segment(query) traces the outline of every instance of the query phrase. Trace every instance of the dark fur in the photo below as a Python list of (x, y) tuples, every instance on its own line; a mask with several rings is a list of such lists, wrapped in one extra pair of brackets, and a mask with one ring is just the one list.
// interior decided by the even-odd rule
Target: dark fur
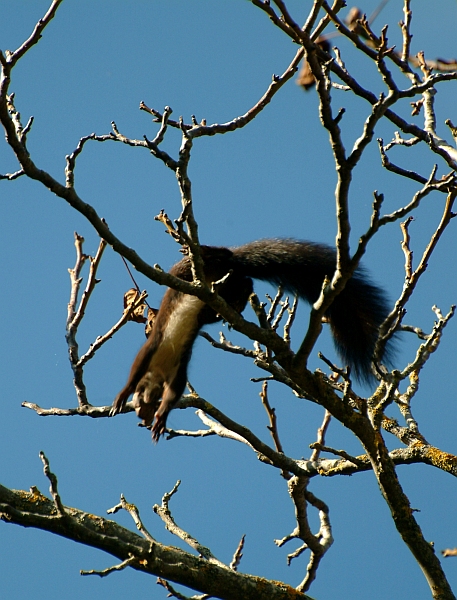
[[(220, 317), (209, 307), (200, 301), (169, 288), (164, 296), (151, 333), (135, 359), (126, 385), (114, 400), (111, 415), (121, 412), (129, 396), (133, 394), (137, 413), (147, 427), (152, 425), (153, 438), (157, 440), (164, 433), (168, 414), (184, 392), (187, 379), (187, 366), (190, 360), (193, 344), (199, 331), (204, 325), (218, 321)], [(233, 249), (201, 246), (207, 283), (219, 280), (231, 271), (231, 274), (217, 291), (238, 313), (243, 310), (253, 289), (252, 278), (267, 281), (299, 296), (311, 305), (318, 299), (325, 276), (331, 278), (335, 270), (336, 254), (334, 249), (325, 245), (287, 239), (273, 239), (253, 242)], [(350, 365), (357, 379), (368, 382), (372, 377), (371, 364), (379, 327), (389, 312), (384, 291), (370, 282), (363, 269), (358, 268), (326, 313), (337, 349), (344, 363)], [(169, 271), (174, 275), (186, 281), (192, 280), (190, 259), (184, 258)]]

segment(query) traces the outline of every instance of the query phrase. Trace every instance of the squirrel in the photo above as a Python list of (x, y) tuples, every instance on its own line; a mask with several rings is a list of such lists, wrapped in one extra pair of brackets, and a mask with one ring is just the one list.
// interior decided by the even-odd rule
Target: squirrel
[[(137, 416), (143, 420), (143, 426), (152, 427), (152, 438), (156, 442), (165, 431), (167, 416), (183, 394), (187, 381), (187, 370), (196, 336), (204, 325), (219, 321), (221, 317), (200, 299), (169, 288), (165, 293), (148, 339), (138, 353), (131, 368), (127, 383), (114, 400), (110, 415), (114, 416), (122, 411), (131, 393)], [(331, 277), (336, 267), (336, 250), (328, 245), (290, 239), (264, 239), (233, 248), (201, 246), (205, 277), (208, 284), (225, 278), (218, 288), (218, 293), (238, 312), (242, 313), (253, 290), (252, 278), (281, 286), (286, 291), (297, 295), (311, 305), (319, 298), (325, 277)], [(371, 282), (362, 267), (358, 267), (326, 312), (325, 316), (330, 325), (336, 349), (344, 363), (349, 365), (358, 380), (367, 382), (372, 378), (371, 363), (380, 325), (389, 313), (387, 298), (383, 290)], [(191, 260), (185, 257), (170, 269), (171, 274), (186, 281), (192, 281)], [(388, 346), (386, 354), (392, 349)]]

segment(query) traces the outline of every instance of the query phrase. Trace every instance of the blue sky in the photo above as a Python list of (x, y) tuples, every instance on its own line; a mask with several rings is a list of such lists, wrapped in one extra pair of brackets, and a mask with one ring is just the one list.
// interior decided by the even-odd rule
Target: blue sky
[[(73, 231), (85, 236), (85, 252), (94, 254), (99, 240), (89, 224), (62, 201), (34, 182), (21, 178), (13, 182), (0, 181), (1, 314), (0, 347), (3, 416), (0, 427), (1, 483), (15, 489), (48, 488), (37, 453), (43, 449), (58, 477), (63, 502), (102, 516), (123, 494), (138, 506), (147, 528), (162, 542), (180, 546), (180, 541), (168, 534), (150, 508), (181, 478), (181, 488), (170, 504), (177, 522), (228, 563), (243, 533), (248, 534), (240, 570), (297, 585), (304, 576), (306, 557), (285, 566), (292, 545), (278, 550), (272, 542), (294, 529), (294, 515), (285, 484), (277, 471), (259, 463), (247, 447), (216, 439), (162, 441), (153, 447), (148, 432), (137, 428), (134, 414), (112, 419), (42, 418), (20, 406), (26, 400), (45, 406), (72, 407), (76, 403), (64, 337), (69, 288), (68, 268), (74, 265)], [(273, 75), (284, 72), (297, 47), (247, 0), (224, 2), (65, 0), (40, 41), (16, 66), (11, 87), (24, 122), (35, 116), (28, 146), (36, 164), (63, 182), (65, 159), (83, 135), (108, 133), (112, 119), (126, 136), (153, 137), (158, 128), (138, 106), (141, 100), (159, 110), (168, 105), (188, 123), (192, 114), (210, 123), (226, 121), (244, 113), (262, 96)], [(331, 243), (335, 240), (334, 189), (336, 180), (328, 137), (318, 121), (316, 95), (303, 92), (292, 80), (248, 127), (236, 132), (195, 141), (190, 172), (201, 241), (208, 244), (233, 245), (264, 237), (287, 236)], [(324, 559), (310, 594), (321, 600), (358, 598), (429, 598), (428, 588), (416, 563), (399, 538), (371, 472), (347, 478), (313, 480), (310, 489), (330, 505), (335, 544)], [(180, 215), (180, 197), (173, 173), (142, 149), (95, 142), (87, 144), (76, 166), (76, 190), (105, 217), (114, 233), (146, 259), (168, 269), (179, 257), (176, 245), (153, 218), (163, 207), (172, 219)], [(0, 596), (10, 599), (41, 598), (165, 598), (151, 577), (126, 570), (103, 579), (79, 576), (79, 569), (103, 569), (114, 563), (111, 556), (40, 531), (0, 524)], [(218, 352), (201, 339), (196, 343), (189, 380), (203, 397), (269, 442), (266, 417), (258, 399), (260, 384), (248, 380), (261, 374), (247, 359)], [(451, 382), (456, 353), (456, 322), (451, 322), (423, 374), (413, 408), (422, 432), (430, 442), (455, 455), (455, 386)], [(425, 535), (439, 549), (457, 546), (456, 489), (452, 477), (430, 467), (412, 466), (397, 469)], [(408, 308), (407, 323), (431, 330), (434, 303), (446, 313), (457, 298), (455, 222), (445, 233)], [(385, 212), (406, 204), (419, 186), (383, 171), (375, 142), (362, 160), (351, 187), (352, 244), (368, 227), (374, 189), (385, 194)], [(97, 354), (84, 373), (91, 403), (108, 405), (125, 382), (131, 361), (144, 338), (141, 326), (131, 323)], [(81, 352), (121, 315), (123, 293), (132, 285), (119, 257), (107, 248), (99, 273), (100, 278), (78, 336)], [(298, 458), (308, 456), (324, 411), (294, 397), (287, 389), (273, 383), (269, 399), (276, 408), (286, 454)], [(437, 12), (418, 5), (413, 17), (413, 52), (424, 50), (427, 58), (454, 58), (457, 8), (451, 0), (443, 0)], [(387, 226), (370, 245), (363, 263), (393, 299), (401, 292), (404, 274), (399, 225)], [(49, 2), (19, 0), (0, 7), (0, 49), (14, 49), (30, 34), (36, 21), (46, 12)], [(441, 215), (444, 197), (436, 193), (425, 199), (410, 228), (416, 264)], [(335, 107), (347, 108), (341, 126), (348, 149), (359, 136), (368, 108), (363, 102), (335, 90)], [(374, 68), (337, 37), (346, 65), (378, 94), (384, 87)], [(428, 176), (437, 157), (422, 147), (394, 149), (390, 159)], [(439, 86), (436, 101), (439, 134), (450, 140), (445, 118), (455, 122), (455, 82)], [(354, 454), (363, 452), (357, 441), (335, 421), (329, 429), (327, 444)], [(401, 2), (389, 2), (375, 25), (389, 23), (389, 42), (401, 46), (397, 23), (402, 17)], [(199, 428), (199, 422), (191, 411), (174, 411), (168, 422), (173, 428)], [(396, 358), (400, 368), (414, 357), (418, 342), (404, 335)], [(138, 274), (139, 287), (148, 289), (150, 305), (157, 306), (164, 290)], [(4, 143), (0, 144), (0, 173), (17, 170), (13, 154)], [(296, 348), (307, 323), (307, 308), (301, 305), (293, 337)], [(180, 142), (179, 133), (169, 130), (163, 147), (176, 158)], [(448, 558), (444, 563), (451, 584), (457, 589), (457, 563)], [(334, 357), (329, 335), (325, 331), (315, 349)], [(296, 0), (287, 4), (298, 21), (305, 19), (305, 4)], [(395, 132), (390, 123), (381, 123), (377, 135), (389, 141)], [(114, 518), (125, 526), (135, 528), (128, 515), (120, 513)], [(225, 331), (231, 340), (249, 345), (234, 333)], [(370, 1), (360, 8), (370, 14), (376, 4)], [(411, 109), (406, 101), (400, 110), (407, 119)], [(221, 324), (208, 328), (216, 337)], [(324, 366), (314, 356), (312, 368)], [(440, 163), (438, 175), (448, 172)]]

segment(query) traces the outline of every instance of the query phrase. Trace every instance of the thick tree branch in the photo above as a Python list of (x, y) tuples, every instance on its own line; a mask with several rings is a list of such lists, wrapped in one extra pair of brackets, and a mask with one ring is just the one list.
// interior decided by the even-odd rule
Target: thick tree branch
[(227, 567), (222, 567), (173, 547), (151, 541), (122, 527), (114, 522), (68, 506), (63, 506), (64, 516), (56, 515), (55, 504), (34, 488), (30, 492), (13, 490), (0, 485), (0, 518), (7, 523), (12, 523), (26, 527), (34, 527), (104, 551), (123, 561), (128, 561), (128, 566), (136, 570), (164, 578), (222, 599), (235, 600), (242, 598), (249, 600), (289, 600), (293, 598), (305, 600), (309, 597), (280, 582), (275, 582), (255, 576), (241, 574)]

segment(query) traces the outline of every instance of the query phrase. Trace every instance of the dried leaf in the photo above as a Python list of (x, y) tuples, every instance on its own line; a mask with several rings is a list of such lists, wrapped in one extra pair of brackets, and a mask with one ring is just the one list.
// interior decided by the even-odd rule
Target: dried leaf
[[(140, 292), (135, 288), (130, 288), (124, 295), (124, 309), (128, 309), (130, 307), (136, 302), (140, 295)], [(144, 313), (147, 305), (144, 301), (143, 303), (136, 307), (134, 311), (130, 314), (129, 319), (135, 322), (142, 323), (146, 323), (146, 318), (144, 317)]]
[(153, 309), (155, 308), (148, 307), (147, 318), (146, 322), (145, 331), (146, 337), (148, 337), (152, 330), (154, 324), (155, 318), (158, 312), (158, 309)]
[[(305, 59), (304, 59), (301, 70), (297, 78), (297, 85), (302, 86), (306, 91), (315, 85), (315, 80), (308, 63)], [(320, 46), (324, 51), (329, 52), (330, 50), (330, 43), (324, 37), (320, 37), (316, 39), (316, 44)]]

